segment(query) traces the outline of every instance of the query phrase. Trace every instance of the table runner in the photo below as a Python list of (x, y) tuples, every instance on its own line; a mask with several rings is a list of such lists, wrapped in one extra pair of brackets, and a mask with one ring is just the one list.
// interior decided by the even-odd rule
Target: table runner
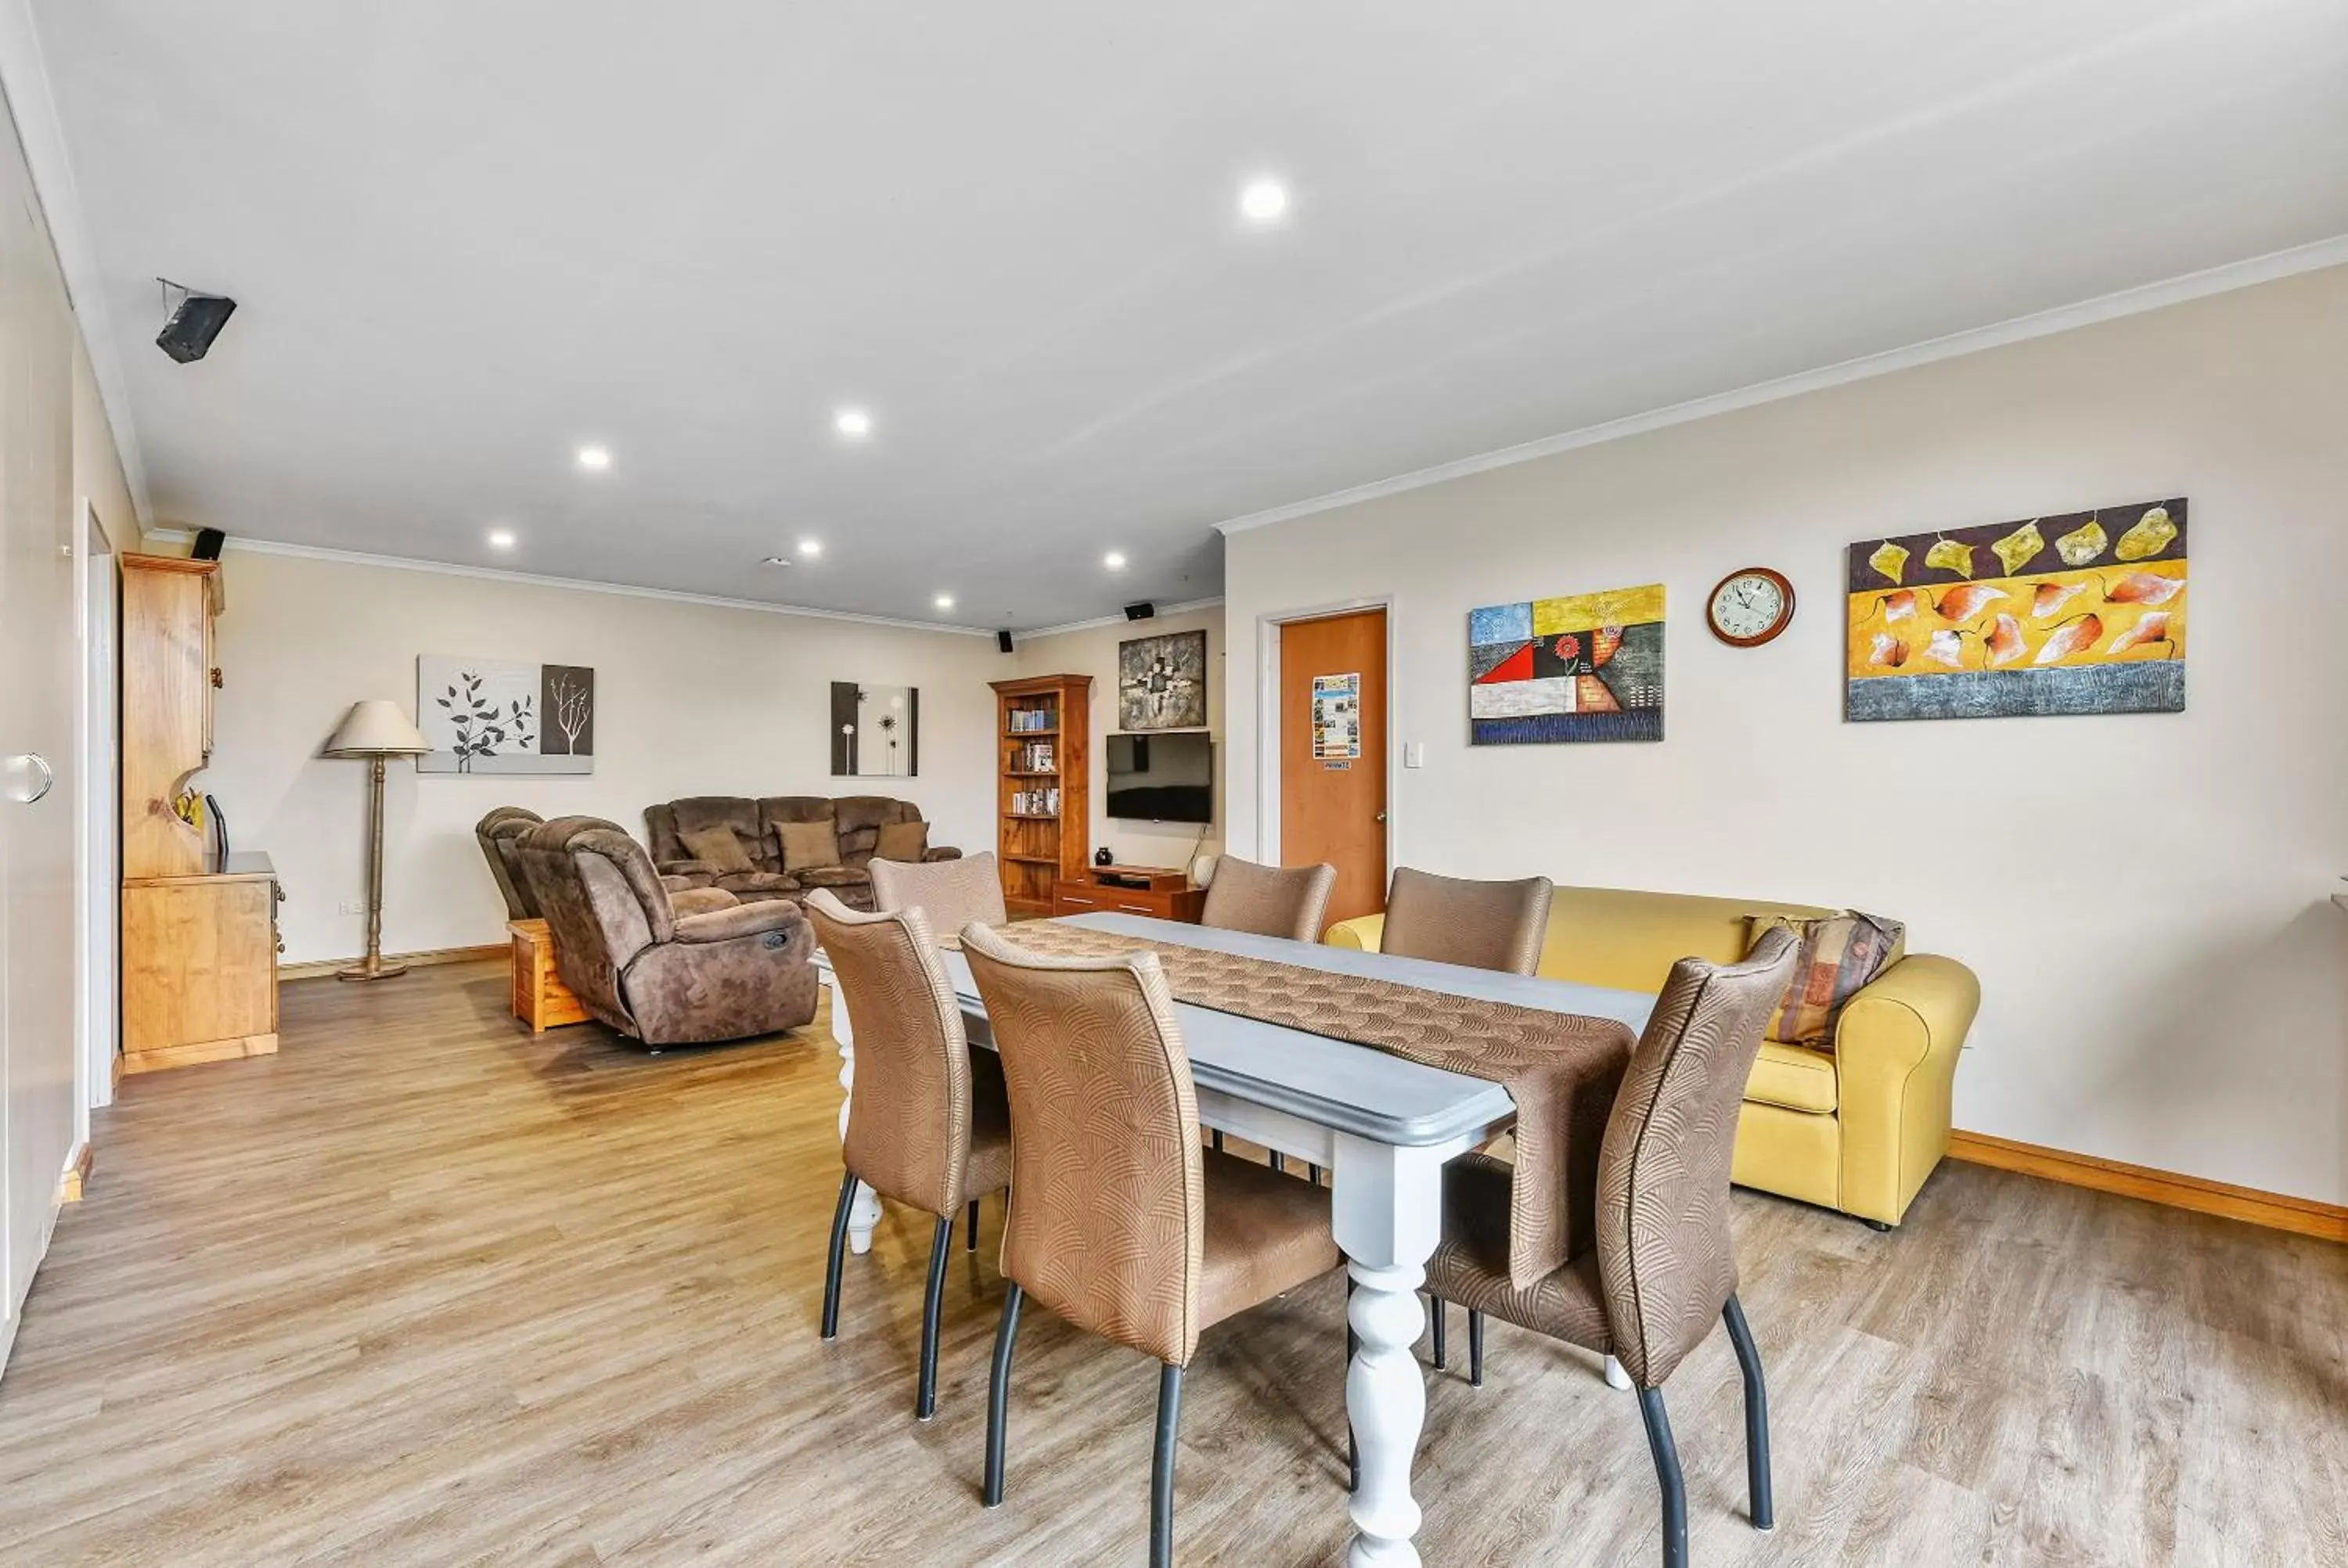
[(1620, 1021), (1458, 997), (1412, 986), (1038, 920), (1004, 929), (1004, 938), (1039, 953), (1065, 957), (1123, 957), (1146, 951), (1156, 954), (1177, 1001), (1356, 1044), (1503, 1085), (1518, 1105), (1515, 1170), (1511, 1188), (1509, 1271), (1512, 1285), (1526, 1289), (1593, 1245), (1597, 1168), (1605, 1124), (1633, 1046), (1631, 1030)]

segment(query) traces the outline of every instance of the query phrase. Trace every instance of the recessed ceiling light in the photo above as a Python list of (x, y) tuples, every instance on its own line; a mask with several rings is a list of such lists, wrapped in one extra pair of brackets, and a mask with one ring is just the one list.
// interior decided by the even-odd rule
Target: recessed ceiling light
[(834, 427), (840, 436), (853, 439), (860, 439), (871, 434), (873, 421), (868, 411), (860, 407), (843, 407), (835, 414)]
[(933, 600), (933, 606), (940, 610), (950, 610), (955, 606), (955, 599), (950, 594), (938, 594)]
[(576, 456), (579, 466), (589, 471), (606, 471), (612, 466), (612, 455), (608, 449), (600, 446), (582, 446), (577, 450)]
[(1240, 197), (1240, 210), (1250, 221), (1260, 224), (1269, 224), (1281, 219), (1289, 209), (1290, 196), (1286, 187), (1277, 179), (1266, 178), (1251, 181), (1243, 188)]
[(1122, 570), (1128, 565), (1128, 559), (1122, 551), (1111, 551), (1107, 553), (1103, 559), (1103, 563), (1106, 568), (1112, 570)]
[(824, 547), (821, 540), (812, 538), (805, 538), (798, 541), (797, 547), (798, 553), (804, 558), (812, 559), (820, 557), (823, 552)]
[(489, 529), (486, 537), (487, 542), (491, 548), (502, 550), (513, 548), (517, 541), (516, 536), (511, 529), (501, 528)]
[(762, 564), (767, 567), (778, 568), (788, 568), (794, 564), (789, 557), (779, 555), (774, 555), (763, 559)]

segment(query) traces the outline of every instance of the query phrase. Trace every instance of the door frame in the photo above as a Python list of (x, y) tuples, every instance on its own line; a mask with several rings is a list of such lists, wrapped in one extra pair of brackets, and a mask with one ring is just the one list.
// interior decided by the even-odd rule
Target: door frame
[(1397, 822), (1395, 776), (1399, 739), (1395, 654), (1397, 595), (1388, 593), (1351, 598), (1259, 615), (1257, 621), (1257, 781), (1256, 853), (1265, 865), (1281, 866), (1282, 723), (1281, 681), (1282, 630), (1285, 625), (1323, 620), (1374, 609), (1385, 611), (1385, 787), (1387, 802), (1385, 827), (1385, 857), (1389, 881), (1394, 868)]
[(118, 595), (116, 551), (91, 502), (77, 496), (73, 515), (78, 653), (77, 746), (81, 786), (76, 804), (76, 1083), (72, 1161), (78, 1163), (89, 1143), (92, 1109), (112, 1104), (118, 1027), (119, 968), (118, 927)]

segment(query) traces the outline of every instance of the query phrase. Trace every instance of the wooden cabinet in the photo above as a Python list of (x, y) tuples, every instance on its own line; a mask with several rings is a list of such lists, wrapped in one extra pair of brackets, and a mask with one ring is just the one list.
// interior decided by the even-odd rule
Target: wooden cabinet
[(273, 1052), (277, 1045), (278, 884), (267, 856), (247, 853), (215, 865), (202, 834), (180, 815), (175, 804), (212, 753), (214, 694), (219, 686), (213, 629), (221, 603), (218, 562), (129, 555), (122, 558), (120, 666), (122, 833), (121, 942), (123, 1067), (132, 1072)]
[(998, 696), (998, 856), (1007, 907), (1014, 917), (1049, 915), (1054, 909), (1056, 883), (1085, 872), (1089, 854), (1089, 675), (1058, 674), (991, 682)]
[(1055, 886), (1052, 912), (1056, 917), (1093, 913), (1118, 913), (1198, 924), (1202, 916), (1207, 890), (1189, 884), (1186, 873), (1152, 868), (1113, 866), (1091, 868), (1077, 876), (1059, 878)]

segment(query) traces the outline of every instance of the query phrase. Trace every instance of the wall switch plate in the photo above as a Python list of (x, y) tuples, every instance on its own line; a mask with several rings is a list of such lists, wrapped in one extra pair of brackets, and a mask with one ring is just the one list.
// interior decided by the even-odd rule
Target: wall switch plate
[(344, 900), (337, 905), (337, 913), (342, 916), (363, 916), (366, 914), (366, 906), (364, 901)]
[(1404, 766), (1411, 770), (1424, 767), (1425, 751), (1425, 743), (1406, 742), (1404, 748)]

